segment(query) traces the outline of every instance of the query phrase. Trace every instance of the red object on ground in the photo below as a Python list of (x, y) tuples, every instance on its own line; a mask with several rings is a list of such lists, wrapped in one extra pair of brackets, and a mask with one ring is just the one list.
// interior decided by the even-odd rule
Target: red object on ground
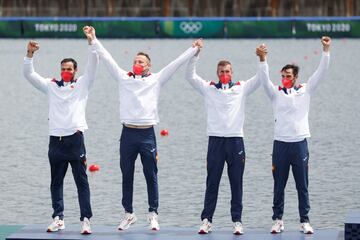
[(164, 130), (161, 130), (160, 134), (163, 136), (168, 136), (169, 135), (169, 131), (166, 129), (162, 129)]
[(100, 169), (99, 165), (94, 164), (89, 166), (89, 171), (92, 172), (99, 171)]

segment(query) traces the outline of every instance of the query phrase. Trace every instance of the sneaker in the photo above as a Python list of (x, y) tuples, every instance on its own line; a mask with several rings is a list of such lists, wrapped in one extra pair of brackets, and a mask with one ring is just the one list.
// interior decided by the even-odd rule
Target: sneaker
[(135, 223), (137, 220), (137, 218), (135, 214), (133, 213), (125, 213), (125, 215), (121, 221), (118, 227), (118, 230), (125, 230), (129, 228), (131, 224)]
[(271, 233), (275, 234), (280, 233), (283, 231), (284, 231), (284, 224), (282, 220), (278, 219), (274, 220), (274, 221), (273, 225), (271, 229)]
[(209, 220), (205, 218), (204, 220), (203, 218), (202, 225), (200, 227), (199, 232), (197, 233), (202, 234), (207, 234), (212, 231), (212, 224), (208, 221)]
[(233, 234), (237, 235), (241, 235), (245, 233), (244, 232), (243, 227), (241, 222), (234, 222), (233, 230)]
[(300, 230), (302, 232), (305, 234), (313, 234), (314, 232), (314, 231), (309, 222), (303, 222), (305, 223), (301, 223)]
[(90, 234), (92, 233), (90, 224), (90, 220), (86, 217), (85, 216), (82, 222), (81, 220), (81, 234)]
[(149, 215), (148, 219), (149, 223), (149, 227), (151, 230), (158, 231), (160, 229), (158, 221), (158, 214), (157, 214), (154, 212), (150, 212)]
[(47, 232), (54, 232), (65, 229), (65, 227), (64, 220), (60, 219), (59, 216), (56, 216), (53, 220), (51, 224), (49, 226), (48, 225)]

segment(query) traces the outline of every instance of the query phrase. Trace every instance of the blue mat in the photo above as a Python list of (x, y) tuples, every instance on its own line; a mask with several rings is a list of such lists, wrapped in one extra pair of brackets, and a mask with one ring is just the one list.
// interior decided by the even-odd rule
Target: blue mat
[(43, 239), (54, 239), (75, 240), (80, 239), (95, 240), (114, 240), (118, 239), (127, 240), (205, 240), (233, 240), (237, 239), (242, 240), (311, 240), (337, 240), (342, 239), (342, 233), (336, 230), (315, 230), (315, 234), (311, 235), (307, 235), (294, 231), (285, 231), (280, 234), (271, 234), (267, 231), (263, 230), (246, 230), (245, 234), (238, 236), (232, 234), (231, 227), (227, 230), (215, 230), (211, 233), (206, 235), (201, 235), (197, 234), (197, 228), (162, 227), (158, 233), (144, 228), (134, 227), (124, 231), (119, 231), (113, 226), (92, 226), (93, 233), (90, 235), (81, 235), (80, 232), (79, 226), (67, 226), (67, 228), (58, 232), (50, 233), (46, 233), (46, 225), (27, 225), (17, 232), (12, 234), (6, 238), (7, 240), (24, 239), (32, 240)]

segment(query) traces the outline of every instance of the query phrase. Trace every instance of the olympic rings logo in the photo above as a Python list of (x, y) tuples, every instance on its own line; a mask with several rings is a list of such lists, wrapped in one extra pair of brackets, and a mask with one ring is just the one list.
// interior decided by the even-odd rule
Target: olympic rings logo
[(196, 22), (191, 21), (187, 22), (186, 23), (185, 21), (180, 23), (180, 28), (184, 33), (189, 34), (195, 34), (199, 32), (203, 27), (202, 23), (198, 21)]

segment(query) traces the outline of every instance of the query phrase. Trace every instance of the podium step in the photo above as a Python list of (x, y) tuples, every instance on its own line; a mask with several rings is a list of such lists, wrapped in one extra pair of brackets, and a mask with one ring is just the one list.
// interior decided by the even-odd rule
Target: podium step
[(271, 234), (266, 230), (245, 229), (245, 234), (238, 236), (232, 234), (232, 228), (218, 230), (214, 229), (212, 233), (205, 235), (198, 235), (196, 227), (192, 228), (168, 227), (163, 227), (157, 232), (134, 226), (134, 227), (122, 232), (117, 230), (115, 226), (92, 226), (93, 234), (89, 235), (81, 235), (80, 232), (79, 226), (67, 226), (66, 229), (53, 233), (46, 233), (46, 225), (27, 225), (17, 232), (12, 234), (5, 239), (8, 240), (22, 240), (26, 239), (39, 240), (49, 239), (78, 240), (82, 239), (91, 240), (141, 240), (145, 239), (150, 240), (212, 240), (216, 239), (227, 240), (282, 240), (316, 240), (340, 240), (344, 233), (339, 231), (326, 229), (320, 230), (315, 229), (315, 233), (311, 235), (305, 235), (298, 231), (285, 231), (280, 234)]

